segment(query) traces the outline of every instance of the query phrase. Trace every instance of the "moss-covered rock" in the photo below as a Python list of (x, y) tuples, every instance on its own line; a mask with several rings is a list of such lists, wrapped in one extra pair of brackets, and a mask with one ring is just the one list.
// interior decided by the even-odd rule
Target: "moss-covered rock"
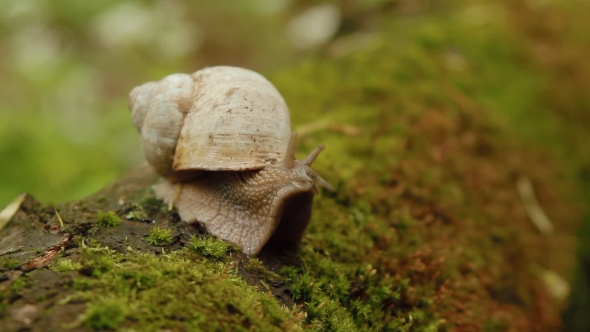
[[(537, 118), (528, 118), (521, 134), (513, 123), (537, 109), (545, 81), (541, 69), (527, 65), (526, 47), (508, 22), (509, 7), (489, 6), (485, 20), (474, 19), (474, 8), (410, 18), (390, 11), (382, 16), (379, 28), (367, 39), (352, 35), (336, 41), (321, 55), (268, 75), (289, 103), (296, 131), (300, 132), (300, 151), (308, 151), (322, 142), (328, 147), (313, 167), (338, 189), (316, 198), (311, 225), (299, 248), (269, 244), (257, 258), (248, 258), (223, 241), (208, 237), (202, 229), (188, 227), (153, 196), (150, 186), (156, 178), (148, 171), (137, 171), (90, 198), (56, 207), (66, 227), (60, 228), (55, 211), (28, 198), (10, 224), (0, 234), (0, 270), (0, 325), (14, 331), (27, 326), (83, 330), (190, 330), (445, 331), (555, 330), (561, 327), (560, 315), (574, 263), (575, 231), (581, 220), (569, 171), (552, 152), (533, 144), (553, 118), (544, 112)], [(532, 221), (516, 183), (524, 180), (532, 183), (537, 202), (553, 224), (552, 232), (541, 232)], [(128, 216), (115, 227), (107, 227), (113, 216)], [(100, 209), (110, 215), (96, 215)]]

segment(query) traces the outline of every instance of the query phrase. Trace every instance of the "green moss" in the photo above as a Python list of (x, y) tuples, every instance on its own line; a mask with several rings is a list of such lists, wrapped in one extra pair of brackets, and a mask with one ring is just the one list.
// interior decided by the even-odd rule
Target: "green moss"
[(154, 226), (150, 231), (150, 232), (147, 238), (148, 242), (149, 243), (153, 245), (160, 245), (164, 244), (169, 243), (171, 242), (173, 238), (170, 230), (166, 228), (162, 228), (158, 226)]
[(24, 275), (20, 277), (13, 282), (11, 288), (14, 291), (18, 291), (27, 285), (28, 279), (26, 275)]
[(100, 266), (106, 261), (115, 262), (109, 269), (96, 276), (80, 276), (75, 279), (75, 286), (76, 294), (70, 300), (85, 301), (89, 304), (80, 322), (91, 328), (98, 329), (108, 328), (113, 329), (123, 328), (129, 324), (134, 330), (149, 331), (174, 330), (254, 330), (273, 331), (292, 330), (296, 328), (300, 318), (293, 312), (279, 305), (271, 295), (259, 292), (236, 274), (231, 257), (219, 258), (213, 261), (208, 261), (199, 253), (187, 248), (157, 257), (150, 254), (138, 253), (123, 255), (106, 248), (99, 250), (83, 250), (81, 256), (84, 269)]
[[(333, 316), (344, 325), (351, 323), (354, 329), (399, 330), (476, 329), (494, 311), (494, 299), (475, 296), (466, 304), (475, 314), (470, 317), (447, 301), (446, 292), (469, 293), (473, 280), (488, 273), (489, 264), (516, 265), (509, 255), (532, 258), (558, 266), (558, 259), (536, 256), (532, 243), (567, 256), (571, 253), (531, 235), (527, 216), (514, 212), (522, 207), (514, 189), (514, 174), (534, 174), (549, 188), (561, 187), (557, 173), (549, 166), (539, 166), (540, 156), (529, 150), (516, 147), (506, 138), (513, 129), (530, 131), (538, 135), (554, 131), (545, 116), (532, 116), (545, 106), (538, 96), (543, 94), (544, 77), (522, 63), (523, 45), (501, 21), (486, 24), (485, 29), (473, 29), (471, 21), (432, 15), (426, 18), (409, 20), (394, 15), (383, 21), (383, 33), (371, 46), (344, 57), (331, 57), (327, 60), (315, 58), (270, 77), (289, 103), (295, 129), (305, 132), (298, 148), (302, 154), (323, 142), (327, 148), (313, 166), (319, 174), (337, 187), (337, 193), (324, 195), (315, 200), (312, 220), (301, 248), (302, 268), (284, 268), (281, 273), (289, 282), (295, 300), (302, 305), (307, 314), (305, 322), (316, 329), (337, 329)], [(504, 279), (497, 275), (494, 282), (508, 289), (532, 291), (526, 270), (516, 276)], [(353, 125), (358, 131), (351, 135), (328, 126), (316, 131), (304, 131), (319, 121), (332, 124)], [(491, 239), (508, 238), (519, 253), (507, 253), (505, 245)], [(522, 119), (520, 126), (510, 127), (502, 116)], [(531, 310), (530, 301), (519, 298), (525, 310)], [(457, 9), (457, 16), (469, 14)], [(462, 320), (462, 326), (456, 325), (455, 320)], [(440, 317), (455, 317), (449, 321)]]
[(141, 209), (137, 209), (133, 211), (131, 211), (124, 217), (129, 220), (140, 221), (146, 219), (148, 216), (146, 212)]
[(282, 276), (270, 270), (258, 259), (254, 257), (250, 257), (249, 259), (242, 263), (244, 268), (250, 273), (258, 276), (265, 279), (270, 280), (283, 280)]
[[(300, 302), (305, 303), (309, 321), (317, 330), (329, 330), (356, 329), (371, 326), (378, 330), (387, 330), (392, 326), (402, 326), (406, 324), (407, 317), (403, 315), (393, 317), (380, 307), (385, 303), (400, 303), (404, 293), (408, 288), (409, 279), (401, 280), (397, 278), (377, 276), (377, 271), (371, 265), (359, 269), (352, 266), (345, 267), (326, 258), (321, 258), (313, 271), (301, 272), (293, 268), (282, 268), (281, 273), (287, 277), (291, 285), (294, 299)], [(428, 316), (413, 318), (414, 324), (427, 320)], [(315, 272), (321, 271), (321, 275)]]
[(110, 210), (105, 212), (101, 211), (97, 211), (96, 215), (97, 223), (102, 227), (118, 227), (121, 222), (121, 220), (119, 216), (114, 211)]
[[(268, 294), (258, 292), (235, 273), (237, 268), (227, 243), (214, 238), (192, 238), (185, 249), (157, 256), (130, 251), (125, 257), (91, 240), (82, 252), (81, 276), (73, 280), (74, 298), (89, 303), (83, 320), (90, 328), (130, 328), (138, 330), (282, 330), (302, 328), (319, 331), (380, 330), (392, 331), (501, 330), (530, 320), (530, 329), (558, 320), (559, 304), (543, 300), (544, 309), (535, 306), (531, 293), (549, 299), (523, 266), (532, 262), (568, 275), (570, 258), (569, 231), (575, 226), (578, 210), (566, 200), (557, 200), (563, 189), (559, 167), (550, 165), (551, 157), (535, 155), (534, 143), (524, 148), (513, 145), (514, 137), (534, 137), (544, 144), (558, 144), (555, 116), (542, 96), (553, 83), (530, 64), (526, 46), (503, 17), (487, 7), (489, 21), (474, 23), (463, 6), (443, 15), (426, 13), (411, 18), (386, 11), (371, 45), (361, 46), (350, 55), (311, 58), (270, 77), (289, 103), (293, 125), (301, 134), (297, 154), (302, 157), (322, 142), (327, 148), (313, 165), (315, 170), (338, 189), (335, 193), (322, 193), (315, 201), (311, 223), (296, 258), (302, 264), (283, 268), (278, 275), (256, 258), (240, 260), (246, 270), (265, 279), (285, 279), (298, 306), (284, 309)], [(534, 233), (514, 188), (515, 177), (522, 174), (535, 178), (547, 213), (560, 222), (555, 241)], [(127, 218), (138, 219), (153, 213), (168, 213), (148, 188)], [(170, 230), (154, 226), (146, 241), (159, 246), (173, 241)], [(537, 317), (527, 317), (531, 313), (543, 313)], [(506, 321), (489, 318), (506, 316)], [(346, 125), (355, 130), (341, 130)]]
[(52, 264), (51, 269), (54, 271), (59, 272), (63, 272), (79, 270), (82, 266), (80, 263), (72, 261), (71, 259), (61, 259), (56, 262), (56, 263)]
[(494, 320), (489, 320), (485, 322), (484, 327), (484, 331), (486, 332), (490, 332), (505, 331), (508, 327), (505, 321), (496, 319)]
[(89, 283), (89, 280), (85, 278), (75, 278), (72, 283), (72, 287), (74, 290), (81, 291), (85, 291), (90, 290), (92, 285), (90, 281)]
[(6, 269), (11, 270), (15, 268), (20, 265), (18, 261), (12, 258), (8, 257), (4, 257), (0, 258), (0, 266)]
[(82, 249), (83, 257), (81, 260), (82, 267), (87, 275), (91, 275), (98, 278), (104, 274), (110, 271), (115, 265), (116, 261), (111, 257), (114, 253), (113, 251), (107, 248), (103, 247), (87, 247)]
[(197, 252), (205, 256), (216, 258), (220, 258), (222, 257), (231, 250), (236, 248), (233, 245), (225, 241), (216, 238), (211, 236), (210, 237), (202, 238), (196, 236), (192, 236), (189, 242), (189, 247), (193, 249)]
[(106, 299), (95, 302), (89, 305), (84, 314), (83, 320), (85, 325), (90, 328), (98, 330), (107, 329), (118, 329), (124, 321), (126, 317), (127, 305), (125, 302), (112, 299)]

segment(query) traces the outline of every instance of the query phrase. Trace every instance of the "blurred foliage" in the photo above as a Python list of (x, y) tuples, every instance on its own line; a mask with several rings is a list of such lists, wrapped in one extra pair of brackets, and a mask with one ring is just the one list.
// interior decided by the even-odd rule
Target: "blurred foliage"
[(246, 67), (265, 72), (290, 63), (302, 55), (319, 50), (340, 30), (356, 26), (355, 15), (360, 11), (370, 11), (395, 2), (382, 0), (297, 2), (290, 0), (252, 0), (223, 2), (207, 1), (102, 1), (85, 4), (61, 0), (9, 0), (0, 3), (0, 49), (4, 55), (0, 61), (0, 73), (4, 79), (0, 86), (0, 184), (0, 207), (23, 191), (28, 191), (43, 201), (58, 202), (81, 197), (95, 191), (142, 160), (137, 135), (130, 123), (126, 103), (127, 94), (135, 86), (149, 80), (156, 80), (173, 72), (192, 72), (206, 66), (225, 64)]
[(191, 72), (206, 66), (221, 64), (244, 66), (260, 70), (267, 70), (286, 63), (297, 53), (289, 40), (284, 22), (289, 1), (268, 1), (260, 0), (225, 2), (201, 1), (187, 3), (180, 1), (105, 1), (82, 3), (59, 0), (17, 0), (0, 2), (0, 49), (4, 55), (0, 61), (0, 70), (3, 80), (0, 84), (0, 155), (0, 205), (4, 205), (20, 192), (28, 191), (43, 201), (57, 202), (81, 197), (96, 190), (142, 160), (137, 134), (131, 124), (126, 101), (128, 92), (135, 86), (149, 80), (155, 80), (174, 72)]

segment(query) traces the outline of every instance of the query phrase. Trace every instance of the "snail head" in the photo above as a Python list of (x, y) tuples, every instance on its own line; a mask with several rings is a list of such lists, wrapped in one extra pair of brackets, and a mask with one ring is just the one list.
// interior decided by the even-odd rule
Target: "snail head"
[(322, 144), (314, 150), (304, 159), (300, 161), (295, 159), (295, 153), (297, 138), (297, 133), (292, 133), (290, 139), (287, 151), (282, 162), (282, 167), (289, 175), (292, 186), (297, 187), (298, 191), (306, 191), (311, 190), (316, 195), (319, 191), (319, 187), (323, 187), (334, 192), (334, 188), (314, 171), (310, 168), (318, 156), (325, 148)]

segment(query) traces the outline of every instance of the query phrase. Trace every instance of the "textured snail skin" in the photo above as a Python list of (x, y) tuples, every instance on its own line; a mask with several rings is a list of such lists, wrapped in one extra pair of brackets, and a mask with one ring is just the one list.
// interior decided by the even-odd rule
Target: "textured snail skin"
[[(179, 185), (166, 181), (155, 187), (156, 197), (167, 202), (173, 201), (182, 219), (190, 223), (199, 222), (203, 224), (209, 233), (240, 246), (246, 255), (256, 255), (273, 235), (273, 240), (284, 241), (299, 241), (310, 220), (313, 195), (318, 192), (318, 186), (334, 189), (314, 172), (310, 167), (314, 159), (323, 149), (322, 145), (302, 161), (296, 161), (290, 152), (285, 158), (293, 158), (291, 163), (285, 162), (276, 162), (258, 171), (233, 172), (235, 171), (211, 172), (207, 176), (183, 184), (178, 195), (177, 190)], [(273, 234), (279, 225), (280, 232)]]

